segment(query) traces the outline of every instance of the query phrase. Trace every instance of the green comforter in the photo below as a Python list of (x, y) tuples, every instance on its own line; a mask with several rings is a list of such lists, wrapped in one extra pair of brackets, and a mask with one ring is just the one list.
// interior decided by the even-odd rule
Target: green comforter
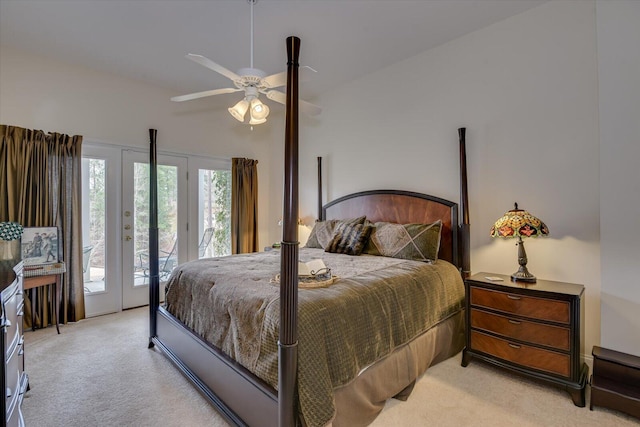
[[(300, 248), (300, 261), (321, 258), (338, 278), (330, 287), (299, 290), (298, 351), (298, 391), (300, 416), (309, 427), (324, 426), (334, 418), (333, 389), (350, 383), (360, 371), (463, 308), (464, 288), (459, 272), (452, 264), (440, 260), (433, 264), (369, 255), (351, 256), (326, 253), (321, 249)], [(205, 339), (277, 389), (278, 365), (279, 285), (272, 283), (280, 268), (280, 251), (267, 252), (198, 260), (183, 264), (174, 271), (167, 284), (166, 309)]]

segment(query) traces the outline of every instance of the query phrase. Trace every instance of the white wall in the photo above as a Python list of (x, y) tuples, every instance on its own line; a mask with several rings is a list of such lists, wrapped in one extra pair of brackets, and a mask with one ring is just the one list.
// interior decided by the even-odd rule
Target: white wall
[(595, 2), (554, 1), (458, 39), (336, 89), (319, 100), (323, 108), (322, 125), (303, 128), (301, 139), (301, 179), (308, 190), (303, 196), (302, 215), (315, 216), (315, 157), (324, 156), (326, 181), (325, 201), (356, 191), (385, 187), (431, 193), (455, 201), (459, 200), (458, 147), (457, 127), (466, 126), (472, 236), (472, 270), (510, 274), (518, 268), (515, 242), (489, 238), (489, 230), (494, 221), (517, 202), (548, 223), (551, 237), (526, 241), (530, 272), (541, 278), (578, 283), (586, 286), (586, 334), (585, 353), (590, 354), (591, 346), (600, 342), (599, 158), (597, 68), (595, 18)]
[(256, 126), (253, 131), (230, 117), (226, 109), (212, 109), (205, 100), (179, 104), (170, 102), (169, 98), (175, 94), (146, 84), (28, 54), (3, 47), (0, 51), (0, 123), (51, 132), (83, 135), (85, 141), (109, 143), (148, 149), (148, 128), (158, 128), (158, 151), (224, 158), (245, 157), (259, 160), (259, 241), (261, 245), (271, 244), (277, 225), (272, 219), (282, 210), (281, 204), (274, 203), (269, 190), (275, 185), (271, 181), (271, 141), (283, 133), (282, 114), (272, 113), (269, 126)]
[(601, 323), (602, 346), (608, 348), (640, 356), (640, 280), (637, 275), (640, 262), (640, 173), (638, 166), (640, 158), (640, 1), (597, 1), (597, 14), (600, 132), (600, 156), (601, 266), (602, 270)]

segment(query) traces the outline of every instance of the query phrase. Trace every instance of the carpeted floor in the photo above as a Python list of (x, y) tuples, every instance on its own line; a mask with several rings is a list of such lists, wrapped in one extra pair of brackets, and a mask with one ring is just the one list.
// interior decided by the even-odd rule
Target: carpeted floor
[[(60, 335), (52, 328), (25, 332), (25, 362), (31, 388), (26, 394), (22, 409), (27, 427), (90, 426), (202, 426), (222, 427), (228, 425), (157, 349), (148, 350), (148, 308), (139, 308), (62, 326)], [(575, 407), (566, 392), (517, 377), (474, 360), (467, 368), (461, 368), (459, 355), (429, 369), (419, 381), (407, 402), (390, 401), (373, 425), (377, 427), (404, 426), (515, 426), (639, 426), (640, 420), (600, 408), (593, 410)]]

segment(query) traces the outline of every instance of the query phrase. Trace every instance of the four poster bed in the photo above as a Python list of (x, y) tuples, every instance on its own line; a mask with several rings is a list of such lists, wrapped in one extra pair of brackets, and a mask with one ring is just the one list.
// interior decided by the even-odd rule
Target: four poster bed
[[(418, 377), (432, 365), (459, 352), (463, 346), (463, 276), (469, 275), (468, 224), (464, 129), (460, 129), (461, 193), (463, 224), (459, 224), (457, 203), (414, 192), (383, 190), (355, 193), (322, 205), (320, 158), (319, 163), (319, 219), (305, 248), (297, 248), (298, 187), (297, 94), (299, 38), (287, 38), (288, 63), (285, 150), (285, 197), (281, 250), (191, 261), (176, 268), (168, 281), (165, 305), (160, 306), (157, 258), (157, 198), (155, 186), (155, 131), (151, 130), (151, 194), (150, 243), (151, 262), (150, 311), (150, 347), (157, 345), (232, 424), (243, 426), (349, 426), (370, 424), (390, 397), (406, 399)], [(298, 282), (298, 262), (321, 258), (331, 270), (327, 286), (309, 288)], [(399, 234), (412, 235), (402, 252), (389, 247)], [(422, 248), (407, 252), (406, 247)]]

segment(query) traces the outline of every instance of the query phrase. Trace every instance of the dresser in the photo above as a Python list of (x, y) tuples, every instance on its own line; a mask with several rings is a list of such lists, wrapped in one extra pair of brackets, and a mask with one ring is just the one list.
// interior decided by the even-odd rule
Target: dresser
[(509, 276), (490, 273), (479, 273), (465, 280), (466, 302), (466, 346), (463, 351), (462, 366), (466, 367), (473, 357), (510, 370), (567, 389), (575, 405), (585, 407), (585, 390), (588, 374), (588, 366), (580, 360), (584, 345), (584, 285), (540, 280), (534, 283), (513, 282)]
[(0, 332), (0, 348), (4, 349), (4, 358), (0, 377), (2, 388), (6, 392), (5, 399), (0, 399), (2, 405), (1, 409), (3, 416), (0, 426), (24, 426), (21, 408), (22, 401), (28, 385), (28, 378), (24, 370), (24, 360), (23, 315), (24, 311), (23, 288), (23, 265), (21, 261), (0, 261), (0, 300), (2, 312), (0, 320), (2, 328)]

